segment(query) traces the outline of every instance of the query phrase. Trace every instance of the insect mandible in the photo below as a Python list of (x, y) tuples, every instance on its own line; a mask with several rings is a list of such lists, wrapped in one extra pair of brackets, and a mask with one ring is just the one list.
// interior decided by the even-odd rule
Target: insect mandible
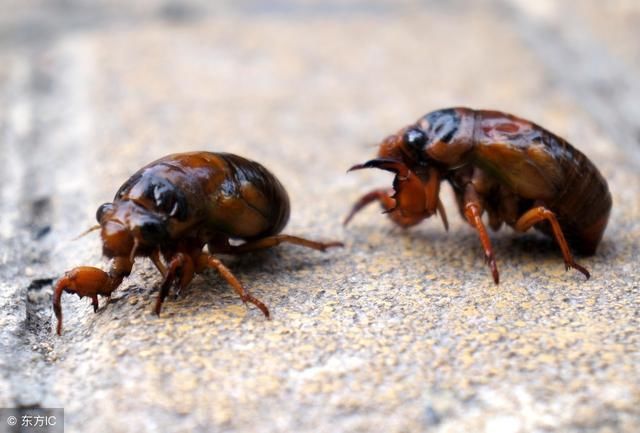
[[(238, 254), (268, 248), (286, 242), (322, 251), (332, 247), (343, 246), (340, 242), (319, 242), (280, 233), (289, 219), (290, 208), (288, 194), (276, 177), (259, 163), (228, 153), (192, 152), (168, 155), (143, 167), (124, 183), (116, 193), (113, 202), (101, 205), (95, 214), (99, 224), (93, 228), (101, 230), (103, 254), (112, 260), (109, 272), (86, 266), (74, 268), (61, 278), (54, 289), (53, 308), (58, 321), (56, 333), (61, 334), (62, 324), (61, 295), (65, 292), (90, 297), (95, 311), (98, 309), (98, 296), (109, 297), (130, 273), (136, 257), (148, 257), (163, 276), (154, 312), (159, 315), (164, 301), (172, 286), (177, 286), (177, 293), (188, 285), (196, 274), (210, 268), (216, 269), (233, 288), (243, 301), (253, 303), (268, 318), (269, 310), (261, 301), (252, 296), (226, 266), (217, 258), (217, 254)], [(206, 244), (208, 252), (202, 250)]]
[(606, 228), (612, 204), (607, 182), (589, 159), (563, 139), (534, 123), (503, 112), (462, 108), (450, 108), (430, 112), (413, 124), (386, 138), (380, 145), (378, 157), (350, 169), (378, 168), (395, 173), (392, 189), (376, 189), (360, 197), (345, 220), (345, 224), (367, 204), (378, 201), (395, 224), (407, 229), (438, 212), (448, 230), (447, 216), (439, 197), (440, 183), (446, 180), (452, 186), (461, 215), (477, 231), (495, 283), (499, 283), (499, 274), (489, 237), (482, 219), (483, 213), (487, 211), (489, 226), (496, 231), (505, 223), (522, 233), (533, 227), (555, 239), (561, 250), (566, 268), (574, 268), (589, 278), (591, 274), (574, 260), (569, 247), (584, 255), (594, 254)]

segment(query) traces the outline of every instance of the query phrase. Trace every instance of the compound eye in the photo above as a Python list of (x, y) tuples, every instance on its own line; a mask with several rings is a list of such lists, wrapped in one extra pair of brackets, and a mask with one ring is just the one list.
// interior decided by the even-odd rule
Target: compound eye
[(403, 140), (408, 147), (419, 150), (422, 150), (426, 144), (427, 140), (426, 134), (420, 129), (416, 128), (413, 128), (404, 133)]
[(113, 204), (111, 203), (104, 203), (97, 209), (96, 214), (96, 218), (98, 223), (100, 223), (105, 213), (109, 211), (113, 208)]

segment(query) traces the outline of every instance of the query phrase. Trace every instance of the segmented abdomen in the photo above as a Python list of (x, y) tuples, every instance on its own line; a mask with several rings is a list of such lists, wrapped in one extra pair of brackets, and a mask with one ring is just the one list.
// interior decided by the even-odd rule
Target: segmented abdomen
[(565, 235), (570, 245), (583, 254), (593, 254), (602, 237), (607, 224), (612, 204), (612, 199), (606, 181), (592, 162), (581, 152), (564, 140), (543, 129), (542, 140), (553, 151), (564, 175), (564, 188), (545, 205), (556, 214)]
[[(581, 253), (593, 254), (606, 227), (612, 203), (607, 183), (593, 163), (583, 154), (567, 142), (539, 125), (506, 113), (478, 109), (474, 114), (473, 150), (474, 162), (512, 190), (523, 202), (532, 204), (541, 203), (555, 213), (569, 244)], [(551, 235), (550, 226), (546, 222), (535, 225), (537, 229)]]
[(264, 218), (265, 224), (263, 231), (250, 237), (264, 237), (279, 233), (285, 226), (289, 218), (290, 208), (289, 199), (285, 189), (276, 177), (262, 165), (258, 163), (233, 154), (225, 153), (216, 154), (227, 166), (228, 174), (220, 187), (224, 191), (225, 195), (234, 196), (244, 202)]

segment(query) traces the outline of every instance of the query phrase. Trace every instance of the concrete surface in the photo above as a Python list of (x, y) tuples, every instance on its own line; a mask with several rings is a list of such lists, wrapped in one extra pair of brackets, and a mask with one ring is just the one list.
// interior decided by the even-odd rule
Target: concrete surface
[[(640, 255), (639, 68), (640, 9), (634, 1), (600, 2), (439, 2), (217, 2), (160, 3), (5, 1), (0, 26), (0, 186), (0, 406), (65, 407), (67, 432), (343, 432), (640, 432)], [(501, 272), (501, 285), (493, 285), (474, 232), (457, 216), (449, 189), (442, 191), (452, 228), (447, 234), (435, 218), (405, 233), (394, 228), (378, 209), (367, 209), (345, 230), (339, 224), (355, 198), (372, 187), (388, 185), (392, 178), (380, 172), (344, 173), (349, 166), (373, 156), (377, 141), (429, 110), (454, 105), (503, 109), (536, 121), (570, 140), (596, 162), (608, 180), (615, 201), (610, 223), (597, 255), (580, 261), (593, 275), (588, 282), (577, 272), (567, 272), (553, 243), (533, 233), (518, 237), (509, 230), (491, 234)], [(94, 315), (88, 301), (64, 296), (65, 329), (62, 338), (52, 334), (51, 285), (66, 269), (82, 264), (106, 267), (96, 234), (70, 240), (93, 223), (95, 210), (141, 165), (167, 153), (198, 149), (234, 152), (263, 162), (286, 184), (292, 201), (292, 218), (285, 232), (320, 239), (344, 240), (346, 247), (323, 254), (287, 245), (242, 258), (224, 258), (234, 272), (273, 312), (269, 322), (254, 308), (247, 309), (215, 273), (198, 278), (178, 300), (167, 300), (160, 319), (151, 314), (159, 278), (149, 263), (140, 262), (109, 304)]]

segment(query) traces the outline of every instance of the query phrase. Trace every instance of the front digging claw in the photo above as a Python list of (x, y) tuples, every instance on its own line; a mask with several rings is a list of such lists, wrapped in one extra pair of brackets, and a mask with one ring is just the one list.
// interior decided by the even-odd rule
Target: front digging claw
[(394, 159), (384, 158), (377, 158), (368, 161), (362, 164), (357, 164), (351, 167), (347, 172), (369, 168), (376, 168), (391, 172), (402, 177), (407, 176), (409, 170), (405, 164), (400, 161)]
[(354, 216), (371, 203), (379, 201), (384, 209), (384, 213), (388, 213), (395, 210), (396, 205), (395, 201), (392, 197), (394, 190), (376, 189), (364, 195), (355, 202), (350, 212), (344, 220), (342, 225), (346, 226), (351, 221)]
[(53, 303), (53, 309), (57, 319), (56, 333), (61, 336), (62, 326), (62, 320), (61, 297), (63, 292), (71, 293), (75, 293), (81, 298), (86, 296), (91, 298), (94, 312), (98, 310), (98, 295), (105, 296), (110, 296), (115, 288), (111, 277), (105, 272), (98, 268), (85, 266), (81, 267), (77, 267), (67, 272), (58, 282), (54, 290)]
[(359, 170), (369, 168), (376, 168), (394, 173), (393, 188), (389, 190), (378, 189), (362, 196), (354, 205), (351, 211), (344, 220), (343, 225), (348, 224), (355, 214), (372, 202), (379, 201), (383, 208), (383, 213), (388, 214), (395, 223), (404, 229), (417, 224), (437, 212), (440, 214), (444, 226), (448, 231), (448, 222), (443, 206), (439, 199), (439, 178), (435, 170), (425, 171), (419, 175), (412, 171), (402, 160), (387, 158), (376, 158), (361, 164), (354, 165), (348, 171)]

